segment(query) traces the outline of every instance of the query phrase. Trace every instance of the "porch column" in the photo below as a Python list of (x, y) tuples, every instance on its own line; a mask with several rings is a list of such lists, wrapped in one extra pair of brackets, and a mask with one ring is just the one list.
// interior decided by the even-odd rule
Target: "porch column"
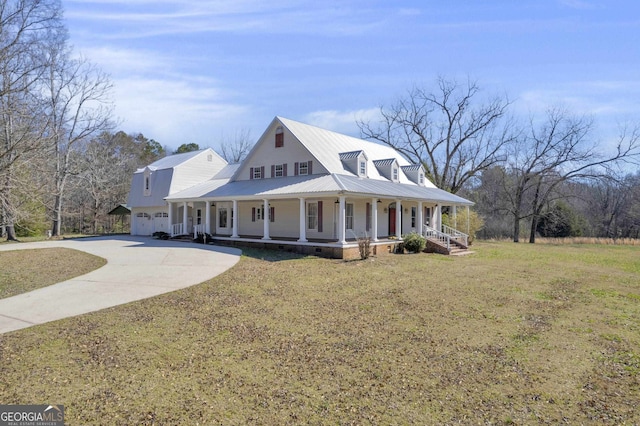
[(346, 244), (346, 219), (345, 214), (346, 216), (345, 201), (345, 196), (339, 196), (339, 213), (338, 236), (338, 242), (341, 244)]
[(172, 237), (173, 235), (173, 206), (171, 202), (168, 202), (168, 222), (169, 228), (168, 226), (169, 233)]
[(452, 208), (452, 219), (453, 219), (452, 223), (452, 227), (455, 229), (457, 229), (458, 228), (457, 223), (457, 210), (455, 205), (453, 205)]
[(238, 202), (237, 200), (233, 200), (232, 212), (231, 216), (232, 224), (232, 233), (231, 237), (233, 238), (237, 238), (239, 237), (238, 232)]
[(299, 237), (298, 242), (307, 242), (306, 235), (306, 219), (305, 212), (306, 202), (305, 198), (300, 198), (299, 209)]
[(187, 202), (183, 202), (183, 234), (188, 234), (188, 206)]
[(373, 198), (371, 202), (371, 227), (372, 225), (371, 234), (372, 232), (371, 239), (373, 242), (378, 241), (377, 226), (378, 228), (378, 200), (377, 198)]
[(399, 241), (401, 239), (402, 231), (401, 227), (402, 223), (401, 219), (402, 217), (402, 209), (401, 200), (397, 198), (396, 203), (396, 236)]
[(437, 230), (437, 231), (442, 232), (442, 215), (441, 211), (442, 207), (441, 205), (437, 205), (435, 209), (435, 214), (434, 223), (435, 227), (433, 228)]
[(205, 210), (206, 208), (205, 215), (205, 226), (206, 228), (205, 233), (211, 233), (211, 216), (210, 218), (211, 202), (206, 200), (205, 205)]
[(263, 236), (262, 240), (270, 240), (270, 217), (269, 200), (264, 198), (263, 203)]
[(417, 223), (417, 232), (419, 235), (423, 235), (423, 203), (421, 200), (419, 203), (418, 201), (417, 214), (417, 219), (416, 217)]
[(467, 235), (471, 234), (470, 233), (470, 209), (468, 205), (467, 204), (466, 209), (467, 216), (466, 225), (467, 229), (466, 230)]

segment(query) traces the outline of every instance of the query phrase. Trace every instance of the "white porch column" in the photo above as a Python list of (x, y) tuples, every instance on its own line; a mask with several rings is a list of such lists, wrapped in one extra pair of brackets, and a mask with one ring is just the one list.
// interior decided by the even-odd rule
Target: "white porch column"
[(419, 203), (418, 201), (417, 214), (417, 219), (416, 217), (417, 223), (417, 232), (419, 235), (423, 235), (423, 203), (421, 200)]
[(263, 203), (263, 236), (262, 240), (270, 240), (270, 217), (269, 200), (264, 198)]
[(173, 231), (173, 206), (171, 202), (168, 202), (168, 229), (171, 236), (174, 236), (172, 235), (171, 235)]
[(435, 209), (434, 226), (435, 224), (434, 229), (435, 229), (440, 232), (442, 232), (442, 220), (441, 205), (437, 205)]
[(183, 234), (188, 234), (188, 206), (187, 202), (183, 202)]
[(466, 209), (467, 216), (466, 225), (467, 229), (466, 230), (467, 235), (471, 234), (470, 233), (470, 209), (468, 205), (467, 204)]
[(453, 205), (452, 208), (452, 226), (455, 230), (456, 229), (458, 228), (457, 223), (457, 209), (455, 205)]
[(401, 227), (402, 221), (401, 222), (402, 214), (402, 209), (401, 200), (397, 198), (396, 203), (396, 236), (399, 241), (401, 239), (402, 231)]
[(338, 242), (341, 244), (346, 244), (346, 219), (345, 214), (346, 216), (345, 201), (345, 196), (339, 196), (339, 214), (338, 237)]
[(371, 228), (372, 226), (371, 233), (371, 240), (375, 242), (376, 241), (378, 241), (378, 232), (377, 234), (378, 228), (378, 200), (377, 198), (373, 198), (371, 202)]
[(306, 216), (305, 214), (306, 202), (305, 198), (300, 198), (299, 211), (299, 237), (298, 242), (307, 242), (306, 235)]
[(237, 238), (239, 237), (238, 232), (238, 202), (237, 200), (233, 200), (232, 212), (231, 216), (232, 224), (232, 233), (231, 237), (233, 238)]
[(205, 232), (207, 233), (211, 233), (211, 217), (210, 213), (211, 207), (211, 202), (206, 200), (205, 205), (205, 210), (206, 208), (205, 215), (205, 225), (206, 229)]

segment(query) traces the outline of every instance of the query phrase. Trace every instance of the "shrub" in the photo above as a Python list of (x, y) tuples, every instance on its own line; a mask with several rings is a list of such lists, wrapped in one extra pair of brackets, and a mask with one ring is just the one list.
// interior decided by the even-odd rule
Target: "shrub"
[(422, 236), (414, 232), (403, 236), (403, 240), (404, 248), (410, 252), (417, 253), (421, 252), (425, 249), (426, 245), (426, 239)]
[(360, 257), (362, 261), (370, 257), (371, 252), (370, 247), (371, 238), (367, 236), (364, 237), (360, 237), (357, 239)]
[[(467, 208), (463, 209), (459, 209), (456, 214), (457, 228), (453, 223), (453, 219), (449, 215), (445, 214), (442, 215), (442, 223), (457, 229), (462, 232), (467, 233)], [(469, 222), (468, 242), (470, 246), (475, 239), (476, 233), (482, 229), (484, 225), (483, 219), (474, 210), (469, 210), (469, 217), (468, 224)]]

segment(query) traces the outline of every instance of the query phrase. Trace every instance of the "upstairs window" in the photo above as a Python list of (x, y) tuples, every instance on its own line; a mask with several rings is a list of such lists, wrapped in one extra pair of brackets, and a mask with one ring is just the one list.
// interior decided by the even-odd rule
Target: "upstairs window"
[(275, 147), (278, 148), (283, 147), (284, 143), (284, 133), (281, 125), (276, 129), (275, 138)]
[(308, 162), (302, 162), (300, 163), (299, 164), (299, 172), (298, 170), (299, 175), (308, 175)]
[(284, 169), (283, 165), (275, 165), (274, 170), (274, 176), (277, 177), (283, 177), (284, 175)]
[(263, 179), (265, 176), (264, 170), (264, 166), (260, 166), (262, 167), (251, 167), (250, 169), (249, 178), (252, 179)]
[(424, 174), (421, 172), (419, 175), (419, 182), (422, 186), (424, 183)]
[(397, 167), (393, 167), (392, 174), (392, 180), (395, 182), (399, 181), (398, 180), (398, 169)]
[(359, 163), (359, 175), (362, 176), (366, 176), (366, 161), (361, 160)]

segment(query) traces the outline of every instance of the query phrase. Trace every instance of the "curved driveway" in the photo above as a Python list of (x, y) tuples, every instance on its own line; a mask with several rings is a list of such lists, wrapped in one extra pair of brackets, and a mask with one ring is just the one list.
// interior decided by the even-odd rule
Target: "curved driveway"
[(0, 300), (0, 334), (34, 325), (82, 314), (158, 295), (191, 286), (208, 280), (234, 266), (239, 260), (241, 251), (233, 248), (172, 241), (155, 240), (150, 237), (120, 236), (110, 236), (67, 240), (4, 244), (0, 245), (0, 257), (2, 251), (57, 247), (64, 247), (87, 252), (106, 259), (107, 265), (87, 274), (56, 284), (29, 292)]

